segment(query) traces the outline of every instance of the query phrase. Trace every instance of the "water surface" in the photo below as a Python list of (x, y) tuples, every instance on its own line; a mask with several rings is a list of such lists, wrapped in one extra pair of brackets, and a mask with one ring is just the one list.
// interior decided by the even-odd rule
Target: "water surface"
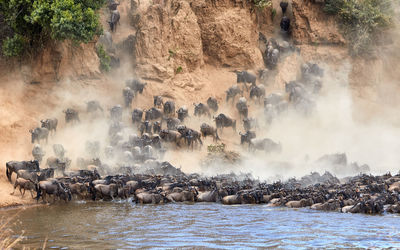
[[(373, 216), (357, 214), (344, 214), (336, 212), (321, 212), (308, 209), (300, 209), (272, 208), (262, 205), (246, 205), (228, 206), (212, 203), (149, 205), (138, 205), (125, 201), (121, 202), (72, 202), (66, 205), (62, 204), (40, 207), (29, 208), (19, 212), (16, 218), (16, 223), (9, 224), (16, 236), (23, 230), (25, 237), (21, 244), (27, 247), (41, 247), (47, 237), (47, 247), (54, 248), (91, 248), (95, 249), (114, 248), (147, 247), (164, 247), (168, 248), (185, 247), (211, 248), (280, 247), (288, 248), (309, 247), (317, 248), (322, 247), (395, 247), (400, 248), (400, 217), (396, 215)], [(0, 217), (15, 214), (16, 210), (0, 211)]]

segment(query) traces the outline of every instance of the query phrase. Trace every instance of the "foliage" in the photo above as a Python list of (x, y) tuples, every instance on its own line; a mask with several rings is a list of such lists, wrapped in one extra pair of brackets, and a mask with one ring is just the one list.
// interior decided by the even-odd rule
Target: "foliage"
[(83, 42), (87, 43), (96, 35), (101, 34), (102, 31), (97, 10), (105, 4), (106, 0), (0, 0), (0, 15), (3, 16), (7, 24), (12, 30), (13, 34), (23, 37), (23, 40), (28, 42), (30, 49), (35, 49), (46, 43), (50, 39), (61, 40), (71, 40), (78, 43)]
[(392, 22), (392, 11), (391, 0), (326, 0), (324, 11), (329, 14), (337, 16), (340, 21), (345, 36), (350, 42), (350, 46), (351, 52), (355, 55), (368, 52), (371, 46), (384, 29), (390, 26)]
[(183, 69), (180, 65), (176, 70), (176, 74), (178, 74), (182, 72), (183, 70)]
[(260, 8), (261, 9), (272, 6), (272, 2), (269, 0), (253, 0), (254, 3), (256, 7)]
[(104, 72), (106, 72), (110, 71), (111, 66), (110, 68), (111, 59), (110, 57), (104, 49), (102, 45), (99, 45), (96, 51), (98, 56), (100, 60), (100, 70)]
[(225, 151), (225, 146), (227, 146), (223, 143), (219, 144), (214, 144), (216, 145), (212, 144), (207, 146), (207, 149), (208, 153), (221, 153)]
[(274, 7), (271, 11), (271, 18), (273, 21), (276, 16), (277, 12), (275, 8)]
[(24, 49), (26, 45), (26, 42), (23, 37), (17, 34), (16, 34), (12, 37), (8, 37), (3, 41), (2, 48), (3, 54), (7, 57), (12, 57), (20, 55)]

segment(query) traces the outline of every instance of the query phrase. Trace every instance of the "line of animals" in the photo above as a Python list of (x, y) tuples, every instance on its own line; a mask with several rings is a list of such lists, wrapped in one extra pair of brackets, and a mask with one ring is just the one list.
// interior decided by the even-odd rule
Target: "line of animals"
[[(54, 203), (57, 200), (71, 201), (72, 197), (83, 200), (95, 200), (99, 199), (110, 200), (131, 198), (133, 202), (144, 204), (163, 204), (171, 202), (220, 202), (225, 205), (244, 204), (266, 204), (271, 207), (284, 206), (291, 208), (297, 208), (308, 207), (312, 209), (326, 211), (337, 211), (350, 213), (380, 214), (385, 212), (392, 213), (400, 213), (400, 175), (393, 176), (389, 173), (381, 176), (361, 175), (350, 178), (342, 185), (336, 177), (327, 172), (322, 176), (314, 172), (298, 180), (292, 179), (284, 183), (280, 182), (269, 184), (259, 182), (247, 175), (238, 176), (234, 174), (222, 175), (210, 178), (203, 178), (196, 174), (187, 175), (172, 166), (164, 166), (159, 169), (159, 174), (112, 175), (101, 178), (96, 170), (82, 170), (71, 173), (68, 177), (52, 178), (38, 182), (33, 181), (30, 176), (25, 175), (16, 179), (14, 189), (18, 188), (23, 197), (26, 190), (30, 191), (32, 197), (39, 201), (41, 197), (44, 202), (49, 202), (52, 195)], [(26, 171), (25, 174), (29, 174), (29, 170), (39, 170), (37, 161), (29, 162), (7, 162), (7, 171)]]

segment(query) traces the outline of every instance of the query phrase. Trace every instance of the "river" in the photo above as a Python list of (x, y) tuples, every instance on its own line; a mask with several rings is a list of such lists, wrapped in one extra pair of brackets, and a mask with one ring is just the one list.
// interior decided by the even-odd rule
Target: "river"
[(8, 225), (14, 232), (16, 238), (24, 230), (24, 238), (21, 242), (21, 246), (33, 248), (42, 247), (45, 239), (47, 239), (46, 247), (69, 249), (82, 248), (101, 249), (142, 247), (155, 247), (178, 248), (184, 247), (213, 248), (282, 247), (287, 248), (310, 247), (314, 248), (327, 247), (333, 248), (342, 247), (400, 247), (400, 216), (394, 215), (373, 216), (357, 214), (346, 214), (335, 212), (321, 212), (308, 209), (299, 209), (273, 208), (262, 205), (243, 205), (231, 206), (209, 203), (153, 205), (138, 205), (126, 201), (122, 202), (72, 202), (68, 204), (61, 204), (35, 207), (22, 210), (10, 210), (0, 211), (0, 216), (4, 218), (19, 211), (14, 221)]

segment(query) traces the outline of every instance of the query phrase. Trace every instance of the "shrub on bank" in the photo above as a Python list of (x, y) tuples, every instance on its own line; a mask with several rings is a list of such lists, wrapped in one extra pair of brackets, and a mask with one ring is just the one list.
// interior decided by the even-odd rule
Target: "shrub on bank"
[(110, 65), (111, 61), (111, 59), (110, 57), (104, 49), (102, 45), (99, 45), (96, 50), (98, 56), (100, 60), (100, 69), (102, 72), (106, 72), (110, 71), (111, 67)]
[(337, 16), (339, 20), (345, 36), (350, 41), (350, 50), (353, 55), (359, 55), (365, 53), (369, 53), (372, 45), (375, 43), (381, 33), (392, 24), (393, 9), (392, 8), (391, 0), (326, 0), (324, 10), (326, 13)]
[(264, 8), (272, 6), (272, 2), (269, 0), (253, 0), (256, 7), (263, 9)]
[[(71, 40), (77, 43), (83, 42), (86, 43), (92, 40), (95, 35), (101, 34), (102, 30), (97, 10), (105, 4), (106, 0), (16, 0), (0, 0), (0, 14), (12, 31), (13, 35), (4, 39), (3, 54), (7, 56), (15, 56), (20, 55), (27, 50), (34, 52), (39, 50), (50, 40)], [(25, 41), (25, 46), (22, 46), (22, 41)]]

